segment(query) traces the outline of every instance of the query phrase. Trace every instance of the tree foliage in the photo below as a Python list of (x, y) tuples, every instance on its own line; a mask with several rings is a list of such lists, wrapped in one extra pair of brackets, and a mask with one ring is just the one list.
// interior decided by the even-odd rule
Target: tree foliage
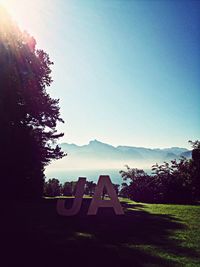
[(62, 195), (62, 185), (58, 179), (54, 178), (53, 178), (51, 179), (50, 179), (44, 183), (44, 196), (53, 197)]
[(96, 185), (97, 184), (92, 181), (86, 181), (86, 186), (85, 187), (84, 194), (87, 195), (92, 196), (94, 193)]
[(52, 81), (51, 75), (51, 67), (52, 63), (48, 54), (42, 50), (36, 48), (36, 40), (26, 32), (22, 32), (5, 11), (0, 8), (0, 124), (1, 128), (0, 135), (0, 144), (1, 174), (4, 185), (2, 195), (18, 198), (31, 197), (38, 197), (42, 195), (44, 178), (44, 168), (54, 159), (62, 158), (64, 155), (59, 146), (54, 145), (56, 140), (63, 135), (56, 132), (57, 122), (63, 122), (60, 116), (58, 99), (52, 99), (47, 92), (47, 88), (51, 85)]
[(190, 143), (193, 149), (200, 149), (200, 141), (199, 140), (193, 141), (189, 140), (188, 142)]
[(70, 182), (65, 182), (63, 186), (63, 190), (62, 191), (64, 196), (74, 196), (75, 194), (76, 187), (77, 183), (76, 181), (72, 181)]
[(178, 160), (173, 160), (169, 163), (165, 161), (162, 165), (156, 164), (152, 166), (152, 175), (149, 175), (142, 170), (135, 168), (131, 168), (127, 165), (125, 170), (119, 171), (124, 181), (129, 180), (129, 184), (123, 184), (120, 194), (125, 197), (128, 197), (136, 201), (156, 203), (190, 203), (200, 199), (200, 154), (199, 141), (194, 142), (190, 141), (193, 147), (192, 155), (192, 159), (187, 159), (184, 157), (182, 157)]

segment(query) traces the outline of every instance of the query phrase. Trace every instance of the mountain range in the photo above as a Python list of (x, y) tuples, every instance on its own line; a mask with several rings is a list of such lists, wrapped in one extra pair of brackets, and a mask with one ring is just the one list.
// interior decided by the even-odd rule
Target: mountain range
[(124, 169), (124, 165), (128, 165), (134, 168), (141, 168), (145, 170), (150, 172), (152, 165), (156, 163), (160, 164), (165, 161), (169, 161), (173, 159), (178, 159), (182, 156), (189, 158), (191, 157), (191, 151), (185, 148), (176, 147), (166, 148), (162, 149), (158, 148), (153, 149), (141, 147), (127, 146), (120, 146), (122, 145), (116, 147), (109, 144), (104, 143), (97, 140), (92, 140), (86, 145), (81, 146), (74, 144), (63, 143), (59, 144), (63, 151), (67, 153), (67, 156), (59, 160), (55, 161), (49, 166), (46, 171), (47, 177), (57, 177), (64, 180), (67, 175), (74, 179), (76, 177), (85, 176), (91, 178), (96, 175), (96, 179), (99, 174), (113, 174), (116, 178), (117, 174), (119, 179), (119, 170)]
[(175, 147), (161, 149), (157, 148), (153, 149), (141, 147), (127, 146), (119, 146), (115, 147), (109, 144), (103, 143), (97, 140), (89, 141), (89, 144), (80, 146), (73, 144), (64, 143), (60, 144), (63, 150), (67, 153), (69, 157), (81, 157), (90, 159), (105, 160), (120, 160), (124, 161), (128, 160), (145, 161), (150, 159), (155, 161), (159, 160), (160, 161), (165, 161), (182, 157), (180, 156), (191, 157), (191, 151), (185, 148)]

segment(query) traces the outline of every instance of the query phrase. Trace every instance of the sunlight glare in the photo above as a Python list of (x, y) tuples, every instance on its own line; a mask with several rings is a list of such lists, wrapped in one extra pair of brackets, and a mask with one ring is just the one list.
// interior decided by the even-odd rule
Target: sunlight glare
[(29, 31), (32, 30), (37, 30), (35, 26), (39, 27), (39, 23), (38, 22), (40, 19), (42, 9), (44, 8), (44, 2), (46, 2), (46, 6), (48, 1), (42, 1), (36, 0), (32, 1), (22, 0), (0, 0), (0, 6), (3, 6), (8, 12), (12, 17), (15, 22), (19, 25), (21, 29)]

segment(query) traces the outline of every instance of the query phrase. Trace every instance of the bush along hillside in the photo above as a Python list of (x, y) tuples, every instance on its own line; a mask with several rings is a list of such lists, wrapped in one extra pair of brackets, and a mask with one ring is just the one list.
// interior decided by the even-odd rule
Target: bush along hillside
[[(189, 141), (193, 148), (192, 153), (192, 159), (187, 159), (184, 157), (182, 157), (178, 160), (172, 160), (170, 163), (166, 162), (160, 165), (156, 164), (152, 166), (152, 175), (149, 175), (142, 170), (135, 168), (131, 168), (126, 165), (126, 170), (121, 170), (120, 173), (124, 181), (120, 193), (121, 197), (127, 197), (138, 202), (157, 203), (192, 203), (196, 202), (200, 200), (200, 141), (194, 141), (196, 142)], [(130, 183), (126, 183), (127, 180)]]

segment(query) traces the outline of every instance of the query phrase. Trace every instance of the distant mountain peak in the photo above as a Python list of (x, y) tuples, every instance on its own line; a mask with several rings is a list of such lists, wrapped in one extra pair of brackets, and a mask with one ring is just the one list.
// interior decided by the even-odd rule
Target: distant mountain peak
[(109, 144), (105, 143), (102, 142), (96, 139), (92, 140), (91, 140), (88, 145), (90, 147), (94, 147), (98, 149), (98, 148), (107, 149), (105, 148), (110, 149), (115, 149), (115, 147)]
[(93, 140), (92, 139), (89, 143), (89, 145), (94, 144), (105, 144), (101, 142), (96, 139)]

